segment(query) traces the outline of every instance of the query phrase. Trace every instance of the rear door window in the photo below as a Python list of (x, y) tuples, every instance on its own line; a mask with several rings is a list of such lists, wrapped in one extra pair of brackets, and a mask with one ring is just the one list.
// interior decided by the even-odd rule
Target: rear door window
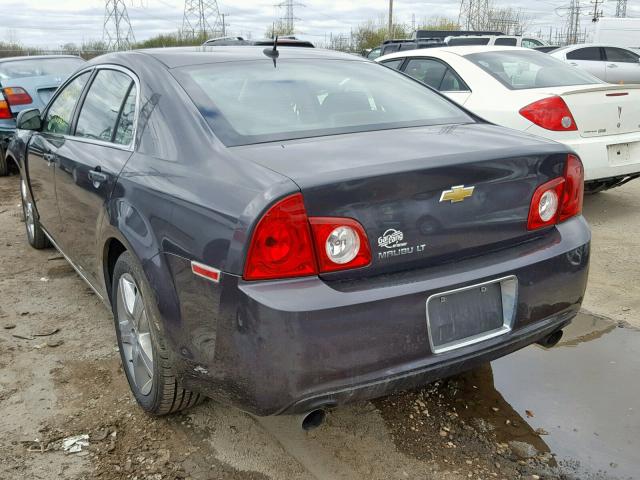
[(543, 46), (542, 42), (539, 41), (535, 39), (525, 38), (522, 41), (522, 47), (527, 48), (535, 48), (541, 46)]
[(449, 92), (462, 91), (469, 91), (469, 88), (454, 70), (443, 62), (432, 58), (421, 58), (417, 59), (410, 59), (405, 69), (405, 73), (439, 91)]
[(88, 80), (91, 72), (85, 72), (77, 77), (65, 87), (57, 96), (46, 113), (42, 132), (64, 135), (69, 133), (75, 107)]
[[(135, 90), (133, 79), (124, 73), (117, 70), (99, 70), (89, 89), (79, 114), (75, 136), (108, 142), (113, 142), (116, 134), (116, 124), (120, 121), (124, 106), (130, 109), (131, 105), (126, 105), (124, 100), (129, 98), (131, 90)], [(123, 134), (119, 137), (124, 140), (127, 136)]]
[(399, 70), (401, 66), (405, 59), (403, 58), (399, 58), (401, 59), (395, 59), (381, 62), (384, 66), (397, 70)]
[(569, 60), (599, 61), (602, 61), (601, 54), (601, 49), (598, 47), (585, 47), (567, 53), (565, 57)]
[(639, 56), (632, 52), (620, 48), (606, 47), (603, 49), (605, 50), (606, 60), (610, 62), (633, 63), (639, 63)]

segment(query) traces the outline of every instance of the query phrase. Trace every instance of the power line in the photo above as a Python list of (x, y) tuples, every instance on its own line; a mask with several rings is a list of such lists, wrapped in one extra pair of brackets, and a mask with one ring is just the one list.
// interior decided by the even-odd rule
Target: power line
[(182, 32), (193, 37), (198, 36), (205, 37), (214, 36), (220, 33), (221, 22), (221, 18), (217, 2), (217, 0), (185, 0), (182, 28)]
[(103, 29), (103, 40), (108, 50), (129, 50), (135, 42), (135, 37), (133, 32), (124, 0), (106, 0)]

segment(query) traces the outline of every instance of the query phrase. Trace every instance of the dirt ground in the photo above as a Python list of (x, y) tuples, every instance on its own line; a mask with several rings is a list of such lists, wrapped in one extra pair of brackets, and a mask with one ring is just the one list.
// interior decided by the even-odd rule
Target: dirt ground
[[(166, 418), (150, 418), (135, 405), (121, 369), (111, 314), (55, 250), (36, 251), (27, 246), (21, 217), (17, 177), (0, 178), (0, 320), (0, 479), (328, 479), (501, 479), (578, 478), (559, 468), (558, 460), (543, 439), (548, 432), (530, 425), (526, 419), (535, 413), (512, 407), (495, 388), (490, 366), (410, 392), (331, 411), (323, 427), (303, 433), (294, 417), (256, 418), (210, 400), (184, 413)], [(622, 188), (587, 198), (584, 213), (593, 226), (593, 250), (590, 284), (584, 306), (587, 311), (640, 328), (640, 217), (640, 180)], [(75, 453), (63, 453), (62, 444), (67, 437), (88, 434), (88, 445)], [(592, 478), (615, 478), (597, 473)]]

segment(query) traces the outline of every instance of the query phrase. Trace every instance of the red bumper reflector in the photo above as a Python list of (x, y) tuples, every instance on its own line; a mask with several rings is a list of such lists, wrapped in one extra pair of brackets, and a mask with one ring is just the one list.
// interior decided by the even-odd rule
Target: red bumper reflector
[(221, 271), (212, 267), (193, 261), (192, 260), (191, 265), (192, 272), (196, 275), (204, 278), (213, 282), (218, 283), (220, 279)]

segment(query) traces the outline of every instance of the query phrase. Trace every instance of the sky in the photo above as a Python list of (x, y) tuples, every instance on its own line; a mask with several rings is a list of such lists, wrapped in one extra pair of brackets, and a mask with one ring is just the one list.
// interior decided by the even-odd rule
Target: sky
[[(85, 41), (102, 39), (103, 20), (106, 0), (0, 0), (0, 40), (17, 41), (25, 45), (52, 48), (68, 43), (80, 44)], [(388, 9), (388, 0), (302, 0), (303, 6), (295, 6), (297, 36), (322, 44), (328, 33), (345, 34), (360, 23), (385, 17)], [(185, 0), (123, 0), (127, 7), (136, 40), (144, 40), (160, 33), (174, 32), (181, 27)], [(245, 36), (263, 37), (268, 26), (285, 12), (273, 4), (281, 0), (218, 0), (220, 12), (227, 14), (228, 34)], [(531, 19), (529, 33), (535, 34), (540, 30), (548, 36), (550, 26), (561, 27), (565, 21), (562, 7), (568, 5), (568, 0), (494, 0), (498, 6), (522, 8)], [(429, 1), (413, 0), (394, 0), (394, 15), (398, 22), (410, 24), (414, 14), (417, 22), (430, 17), (446, 17), (457, 20), (460, 0)], [(629, 0), (628, 16), (640, 16), (640, 0)], [(590, 0), (582, 0), (586, 10), (582, 20), (583, 27), (590, 27), (591, 21), (586, 11), (592, 8)], [(603, 7), (606, 16), (615, 13), (615, 0), (606, 0)]]

